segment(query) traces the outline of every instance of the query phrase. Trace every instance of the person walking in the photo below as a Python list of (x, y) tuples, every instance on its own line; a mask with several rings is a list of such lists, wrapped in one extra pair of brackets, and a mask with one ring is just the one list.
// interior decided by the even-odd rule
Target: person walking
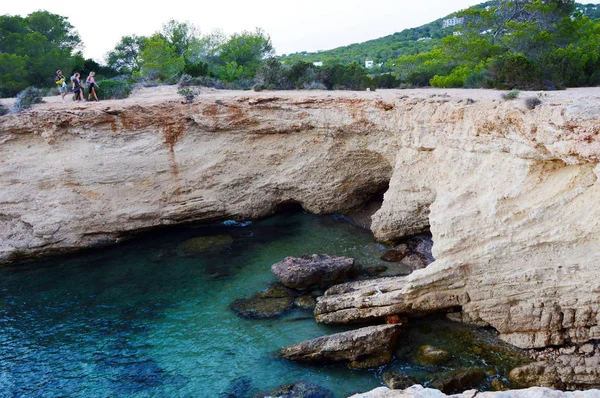
[(66, 80), (61, 71), (62, 70), (58, 70), (56, 73), (55, 82), (58, 86), (61, 97), (62, 102), (66, 101), (65, 100), (65, 97), (67, 93), (67, 85), (65, 80)]
[(73, 86), (73, 91), (74, 95), (73, 97), (73, 101), (81, 101), (84, 99), (83, 94), (83, 88), (80, 81), (80, 75), (77, 71), (72, 78)]
[(86, 80), (86, 84), (87, 83), (89, 88), (88, 101), (90, 101), (92, 96), (92, 94), (96, 101), (99, 101), (97, 96), (96, 93), (96, 88), (97, 86), (95, 82), (95, 72), (91, 71), (89, 75)]

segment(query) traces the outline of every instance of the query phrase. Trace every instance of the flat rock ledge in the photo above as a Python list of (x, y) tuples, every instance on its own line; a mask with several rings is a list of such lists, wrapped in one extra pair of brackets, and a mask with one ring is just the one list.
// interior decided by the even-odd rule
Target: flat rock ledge
[(378, 367), (384, 365), (391, 361), (401, 328), (400, 324), (395, 325), (385, 325), (373, 326), (317, 338), (282, 348), (279, 352), (279, 356), (292, 361), (311, 364), (338, 362), (347, 362), (351, 368), (364, 369)]
[(357, 394), (349, 398), (439, 398), (447, 397), (464, 398), (472, 398), (476, 396), (478, 398), (600, 398), (600, 390), (595, 390), (568, 392), (564, 392), (538, 387), (521, 390), (515, 390), (496, 392), (479, 392), (475, 390), (466, 391), (460, 394), (446, 395), (438, 390), (425, 388), (419, 385), (415, 385), (405, 390), (391, 390), (385, 387), (378, 388), (369, 392)]

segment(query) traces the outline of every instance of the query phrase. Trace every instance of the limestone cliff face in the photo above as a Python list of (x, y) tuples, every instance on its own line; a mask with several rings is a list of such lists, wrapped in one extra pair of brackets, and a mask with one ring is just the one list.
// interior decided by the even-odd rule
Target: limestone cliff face
[(553, 94), (536, 110), (527, 110), (521, 102), (500, 102), (498, 93), (483, 92), (474, 104), (468, 104), (462, 91), (433, 97), (426, 91), (298, 95), (292, 94), (207, 95), (191, 106), (174, 102), (132, 105), (116, 102), (75, 110), (38, 109), (24, 115), (0, 117), (0, 259), (5, 259), (113, 242), (133, 231), (165, 225), (227, 217), (256, 218), (272, 214), (280, 204), (294, 202), (315, 213), (345, 212), (360, 205), (389, 184), (382, 208), (373, 216), (372, 231), (384, 242), (431, 227), (436, 263), (407, 277), (333, 287), (316, 307), (317, 320), (329, 323), (357, 321), (399, 313), (412, 315), (454, 308), (460, 320), (494, 326), (508, 342), (530, 348), (600, 339), (600, 185), (598, 181), (600, 151), (598, 90), (586, 92)]

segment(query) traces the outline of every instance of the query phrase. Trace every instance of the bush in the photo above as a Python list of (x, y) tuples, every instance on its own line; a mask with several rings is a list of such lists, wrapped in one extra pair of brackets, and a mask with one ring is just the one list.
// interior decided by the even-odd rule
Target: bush
[(541, 72), (537, 65), (525, 55), (516, 53), (518, 54), (509, 54), (496, 58), (492, 61), (488, 71), (490, 80), (492, 81), (495, 88), (503, 88), (538, 89), (542, 87), (542, 83)]
[(28, 87), (17, 95), (15, 103), (13, 107), (13, 113), (19, 113), (29, 108), (34, 104), (42, 103), (42, 93), (40, 89), (32, 87)]
[(192, 77), (198, 77), (207, 76), (209, 73), (209, 64), (201, 61), (197, 62), (199, 63), (194, 64), (188, 63), (186, 61), (186, 63), (183, 70), (186, 75), (190, 75)]
[(434, 87), (443, 88), (456, 88), (463, 87), (467, 78), (471, 72), (467, 66), (457, 66), (449, 75), (445, 76), (436, 75), (430, 80), (430, 84)]
[(0, 116), (2, 116), (8, 113), (8, 109), (2, 104), (0, 104)]
[(223, 82), (217, 79), (212, 77), (205, 76), (201, 77), (192, 78), (189, 82), (189, 86), (200, 86), (218, 89), (228, 89), (227, 85)]
[(192, 80), (192, 76), (191, 76), (187, 74), (183, 74), (179, 80), (178, 84), (178, 88), (181, 89), (182, 89), (185, 87), (189, 86)]
[(113, 80), (105, 80), (97, 82), (96, 92), (100, 100), (113, 99), (121, 99), (126, 98), (130, 95), (132, 90), (132, 86), (125, 82)]
[(316, 81), (310, 81), (312, 82), (307, 82), (303, 85), (302, 89), (307, 90), (327, 90), (327, 88), (323, 83)]
[(197, 96), (197, 91), (194, 89), (189, 87), (185, 87), (180, 89), (176, 92), (181, 95), (182, 95), (188, 104), (192, 104), (194, 101), (196, 94)]
[(384, 88), (389, 89), (398, 87), (401, 83), (397, 77), (390, 73), (382, 74), (373, 77), (372, 80), (373, 83), (376, 88)]
[(506, 93), (504, 93), (501, 95), (502, 99), (507, 100), (513, 100), (519, 97), (520, 91), (518, 90), (511, 90), (510, 92)]
[(525, 104), (528, 109), (532, 110), (542, 103), (542, 101), (537, 97), (529, 97), (525, 99)]

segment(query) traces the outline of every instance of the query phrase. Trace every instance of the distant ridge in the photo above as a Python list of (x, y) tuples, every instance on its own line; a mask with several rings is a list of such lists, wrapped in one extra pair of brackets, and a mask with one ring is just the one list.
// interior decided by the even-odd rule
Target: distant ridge
[[(354, 62), (364, 65), (365, 61), (370, 60), (376, 65), (406, 55), (412, 55), (427, 51), (439, 44), (442, 38), (453, 34), (456, 27), (443, 27), (443, 21), (459, 15), (463, 10), (458, 10), (446, 16), (419, 27), (406, 29), (384, 37), (363, 42), (348, 45), (329, 50), (316, 52), (301, 52), (281, 56), (281, 61), (289, 61), (322, 62), (326, 64), (337, 63), (348, 64)], [(577, 8), (592, 19), (600, 19), (600, 5), (596, 3), (584, 4), (577, 3)], [(468, 9), (479, 9), (494, 4), (496, 1), (489, 1), (473, 6)]]

